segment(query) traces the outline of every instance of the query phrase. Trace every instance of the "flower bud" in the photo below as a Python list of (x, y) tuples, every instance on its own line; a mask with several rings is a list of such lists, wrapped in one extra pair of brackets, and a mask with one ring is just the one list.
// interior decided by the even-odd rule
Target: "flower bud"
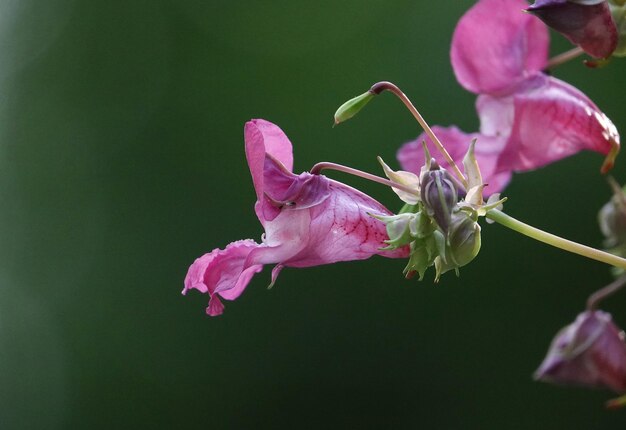
[(440, 168), (436, 161), (432, 158), (430, 170), (423, 172), (421, 179), (421, 199), (429, 216), (433, 217), (442, 231), (447, 234), (452, 211), (459, 199), (459, 189), (457, 183), (447, 170)]
[(610, 56), (616, 48), (618, 41), (618, 33), (616, 25), (612, 18), (609, 6), (605, 0), (538, 0), (526, 10), (534, 14), (546, 24), (563, 35), (574, 44), (578, 45), (588, 54), (596, 58), (605, 58)]
[(478, 255), (481, 245), (481, 228), (477, 221), (464, 211), (458, 211), (453, 214), (448, 236), (449, 256), (453, 263), (458, 267), (464, 266), (470, 262)]
[(336, 112), (334, 116), (334, 121), (336, 125), (349, 119), (356, 115), (356, 114), (376, 95), (369, 91), (349, 100), (340, 106)]
[(404, 274), (408, 277), (416, 272), (419, 274), (419, 280), (422, 281), (426, 271), (433, 263), (436, 255), (437, 255), (433, 236), (422, 239), (418, 239), (411, 243), (410, 248), (410, 255), (408, 263), (404, 270)]
[(608, 388), (618, 393), (626, 393), (626, 346), (621, 330), (612, 323), (610, 314), (600, 311), (587, 311), (578, 315), (575, 322), (561, 330), (553, 340), (546, 357), (534, 376), (537, 380), (562, 384), (574, 384), (592, 387), (601, 387)]
[(386, 227), (387, 234), (390, 238), (384, 242), (390, 245), (383, 249), (395, 249), (407, 245), (412, 241), (410, 224), (413, 224), (417, 214), (411, 213), (403, 213), (398, 215), (388, 216), (383, 216), (371, 214), (370, 215), (384, 223)]

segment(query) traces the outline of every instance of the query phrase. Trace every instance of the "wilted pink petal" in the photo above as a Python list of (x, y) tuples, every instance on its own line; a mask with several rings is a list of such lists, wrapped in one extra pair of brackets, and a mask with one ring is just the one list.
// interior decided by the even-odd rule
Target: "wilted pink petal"
[[(510, 134), (498, 160), (497, 172), (524, 171), (534, 169), (559, 160), (584, 150), (594, 151), (608, 156), (603, 170), (609, 169), (619, 148), (619, 136), (614, 125), (598, 108), (592, 101), (576, 88), (560, 80), (538, 73), (533, 79), (527, 79), (511, 96), (504, 98), (497, 98), (486, 95), (479, 96), (477, 107), (482, 123), (502, 124), (501, 135)], [(504, 117), (510, 115), (511, 109), (513, 114), (512, 128), (508, 130), (510, 120)], [(497, 115), (499, 120), (494, 120), (490, 115)], [(490, 126), (492, 132), (498, 127)]]
[(586, 53), (597, 58), (605, 58), (610, 56), (616, 48), (618, 41), (618, 32), (608, 4), (605, 0), (597, 0), (581, 2), (562, 0), (538, 0), (526, 10), (537, 16), (549, 26), (562, 34), (573, 43), (580, 46)]
[(549, 34), (544, 24), (531, 15), (523, 12), (529, 5), (523, 0), (480, 0), (462, 16), (454, 32), (451, 51), (451, 61), (457, 79), (462, 86), (471, 92), (497, 94), (508, 92), (510, 87), (530, 73), (542, 70), (546, 65), (548, 56)]
[(600, 311), (587, 311), (578, 315), (576, 321), (563, 329), (557, 334), (550, 347), (547, 356), (535, 374), (535, 378), (542, 381), (563, 384), (575, 384), (593, 387), (604, 387), (619, 393), (626, 393), (626, 347), (621, 330), (612, 323), (610, 314)]
[[(463, 170), (462, 160), (468, 149), (472, 139), (476, 138), (475, 155), (481, 170), (482, 177), (487, 186), (484, 191), (485, 195), (489, 195), (501, 191), (511, 179), (511, 172), (495, 173), (496, 166), (498, 157), (507, 140), (498, 136), (490, 136), (477, 133), (466, 134), (454, 126), (446, 128), (434, 125), (433, 131), (446, 148), (457, 165)], [(415, 140), (404, 144), (397, 153), (397, 157), (402, 169), (419, 174), (421, 169), (425, 162), (422, 142), (426, 141), (431, 154), (442, 167), (448, 164), (425, 133), (423, 133)]]
[(264, 120), (254, 120), (247, 123), (245, 129), (246, 153), (258, 199), (254, 209), (265, 229), (261, 245), (249, 240), (231, 243), (223, 250), (217, 249), (196, 260), (189, 270), (185, 283), (184, 294), (190, 289), (196, 289), (211, 296), (207, 314), (220, 315), (224, 309), (219, 299), (234, 300), (241, 294), (253, 276), (262, 270), (264, 264), (276, 264), (271, 276), (272, 285), (283, 267), (307, 267), (343, 261), (366, 259), (375, 254), (393, 258), (409, 256), (407, 247), (389, 251), (380, 251), (388, 238), (384, 224), (368, 214), (391, 215), (390, 211), (370, 197), (344, 184), (331, 180), (324, 176), (307, 173), (293, 174), (290, 169), (293, 162), (290, 142), (278, 127)]

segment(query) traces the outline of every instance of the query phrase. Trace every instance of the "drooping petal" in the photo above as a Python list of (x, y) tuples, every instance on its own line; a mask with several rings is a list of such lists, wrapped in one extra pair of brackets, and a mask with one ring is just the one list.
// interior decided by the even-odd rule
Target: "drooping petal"
[(498, 122), (490, 118), (490, 112), (496, 112), (495, 106), (502, 105), (501, 112), (509, 112), (513, 105), (513, 122), (507, 142), (498, 160), (496, 172), (524, 171), (534, 169), (569, 156), (583, 150), (595, 151), (607, 156), (602, 170), (606, 171), (610, 169), (619, 149), (619, 135), (613, 123), (598, 108), (592, 101), (576, 88), (555, 78), (538, 74), (532, 79), (525, 80), (524, 88), (518, 89), (512, 97), (497, 99), (487, 95), (480, 96), (477, 106), (482, 123)]
[[(462, 162), (472, 140), (476, 137), (475, 156), (481, 171), (483, 181), (488, 185), (483, 192), (485, 196), (501, 191), (511, 179), (511, 172), (502, 172), (496, 173), (495, 169), (500, 152), (506, 143), (506, 138), (499, 136), (490, 136), (478, 133), (465, 134), (455, 126), (446, 128), (439, 126), (433, 126), (433, 131), (443, 144), (457, 165), (462, 169)], [(422, 142), (426, 141), (430, 152), (440, 165), (445, 166), (447, 162), (424, 132), (415, 140), (404, 144), (397, 153), (398, 160), (403, 170), (419, 173), (425, 162)]]
[(480, 0), (462, 16), (454, 32), (451, 51), (451, 61), (457, 79), (464, 88), (475, 93), (503, 94), (508, 92), (511, 86), (529, 73), (542, 70), (547, 63), (549, 38), (548, 30), (540, 21), (531, 15), (523, 12), (529, 5), (523, 0)]
[(210, 295), (209, 305), (207, 309), (207, 314), (214, 316), (221, 314), (224, 308), (218, 297), (233, 300), (241, 294), (254, 275), (262, 270), (263, 266), (259, 264), (246, 266), (245, 262), (249, 254), (260, 246), (252, 240), (242, 240), (229, 244), (224, 250), (216, 249), (195, 260), (189, 269), (184, 282), (183, 294), (187, 293), (191, 288)]
[(597, 0), (582, 2), (562, 0), (538, 0), (526, 10), (538, 17), (549, 26), (562, 34), (573, 43), (580, 46), (586, 53), (597, 58), (605, 58), (610, 56), (617, 46), (618, 40), (618, 32), (608, 4), (605, 0)]

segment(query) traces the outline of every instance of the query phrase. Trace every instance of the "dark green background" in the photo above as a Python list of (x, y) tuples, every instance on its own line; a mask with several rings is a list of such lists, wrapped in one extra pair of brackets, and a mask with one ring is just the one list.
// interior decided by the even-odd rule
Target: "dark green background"
[[(469, 132), (477, 128), (473, 96), (456, 85), (447, 54), (455, 22), (473, 1), (314, 1), (116, 0), (3, 0), (0, 4), (0, 423), (2, 429), (109, 428), (257, 428), (592, 429), (623, 428), (626, 412), (606, 412), (602, 405), (612, 392), (560, 388), (531, 381), (553, 335), (581, 311), (588, 294), (611, 279), (606, 266), (549, 248), (496, 225), (484, 225), (482, 254), (456, 278), (447, 274), (438, 285), (402, 279), (403, 261), (378, 259), (305, 269), (286, 269), (270, 292), (268, 269), (254, 279), (243, 296), (216, 319), (205, 316), (206, 295), (179, 295), (187, 268), (197, 256), (240, 238), (260, 238), (262, 230), (252, 210), (255, 197), (243, 152), (243, 125), (249, 118), (265, 118), (281, 126), (294, 143), (297, 172), (325, 159), (378, 173), (377, 154), (394, 166), (397, 146), (418, 134), (418, 128), (401, 104), (388, 95), (376, 100), (355, 120), (335, 129), (330, 128), (335, 107), (379, 80), (393, 80), (409, 94), (431, 124), (457, 124)], [(610, 193), (599, 172), (602, 156), (584, 153), (534, 173), (517, 175), (506, 192), (508, 213), (551, 231), (594, 246), (602, 246), (595, 215)], [(601, 70), (588, 70), (575, 61), (555, 73), (588, 93), (622, 131), (626, 130), (623, 101), (626, 59)], [(396, 197), (382, 186), (332, 173), (396, 208)], [(626, 295), (618, 295), (605, 306), (626, 327)], [(568, 50), (569, 44), (556, 35), (552, 51)], [(626, 180), (623, 159), (613, 174)]]

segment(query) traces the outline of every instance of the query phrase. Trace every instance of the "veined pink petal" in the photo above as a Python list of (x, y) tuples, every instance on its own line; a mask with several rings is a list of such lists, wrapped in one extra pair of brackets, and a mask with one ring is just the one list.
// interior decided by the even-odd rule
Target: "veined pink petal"
[(555, 78), (537, 74), (536, 78), (526, 80), (525, 87), (517, 90), (512, 97), (496, 100), (487, 95), (479, 96), (483, 99), (477, 103), (482, 122), (489, 121), (488, 115), (480, 108), (492, 104), (503, 104), (512, 103), (514, 111), (512, 128), (507, 143), (498, 161), (497, 172), (518, 171), (531, 170), (572, 155), (582, 150), (591, 150), (608, 156), (604, 168), (611, 163), (619, 148), (619, 136), (613, 123), (598, 108), (592, 101), (576, 88)]
[[(459, 168), (463, 169), (462, 161), (468, 149), (472, 139), (476, 138), (475, 155), (479, 165), (484, 182), (489, 185), (483, 190), (486, 196), (502, 190), (509, 183), (511, 176), (511, 172), (502, 172), (496, 173), (497, 160), (506, 143), (506, 137), (500, 136), (491, 136), (479, 133), (466, 134), (454, 126), (446, 128), (439, 126), (433, 126), (433, 131), (443, 144)], [(426, 141), (431, 154), (441, 166), (447, 166), (447, 163), (426, 134), (422, 133), (416, 140), (404, 144), (397, 153), (397, 157), (402, 169), (419, 174), (425, 162), (422, 142)]]
[(219, 300), (219, 296), (232, 301), (241, 294), (254, 274), (260, 272), (264, 266), (259, 264), (244, 267), (248, 255), (260, 245), (251, 240), (242, 240), (229, 244), (224, 250), (215, 249), (199, 258), (191, 265), (186, 276), (182, 293), (186, 294), (190, 289), (196, 289), (203, 293), (208, 293), (211, 297), (207, 310), (207, 314), (214, 316), (222, 313), (223, 307)]
[(594, 57), (599, 58), (609, 57), (616, 48), (618, 41), (618, 32), (611, 13), (608, 3), (602, 0), (586, 2), (578, 2), (562, 0), (538, 0), (527, 10), (536, 15), (549, 26), (562, 34), (573, 43), (580, 46), (585, 52)]
[(529, 5), (523, 0), (480, 0), (465, 13), (458, 23), (453, 35), (451, 53), (451, 62), (458, 81), (467, 90), (475, 93), (506, 94), (512, 85), (530, 73), (543, 69), (547, 63), (549, 38), (548, 30), (541, 21), (529, 14), (523, 12)]
[(390, 211), (381, 204), (369, 196), (347, 185), (330, 179), (330, 191), (329, 198), (322, 204), (311, 208), (311, 218), (309, 246), (289, 261), (287, 265), (295, 267), (303, 267), (345, 261), (366, 259), (376, 254), (392, 258), (403, 258), (408, 256), (408, 248), (404, 247), (393, 251), (381, 251), (380, 249), (388, 245), (383, 241), (388, 239), (385, 224), (368, 214), (385, 215), (391, 215)]

